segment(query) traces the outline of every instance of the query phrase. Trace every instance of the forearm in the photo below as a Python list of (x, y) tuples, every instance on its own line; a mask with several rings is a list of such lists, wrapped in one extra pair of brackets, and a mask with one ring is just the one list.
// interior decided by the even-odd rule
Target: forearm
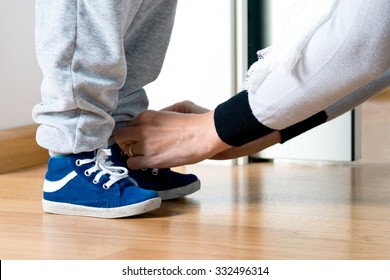
[(218, 160), (235, 159), (239, 157), (246, 156), (259, 152), (263, 150), (276, 144), (281, 142), (281, 136), (279, 131), (275, 131), (260, 138), (239, 147), (232, 147), (225, 150), (213, 156), (211, 159)]

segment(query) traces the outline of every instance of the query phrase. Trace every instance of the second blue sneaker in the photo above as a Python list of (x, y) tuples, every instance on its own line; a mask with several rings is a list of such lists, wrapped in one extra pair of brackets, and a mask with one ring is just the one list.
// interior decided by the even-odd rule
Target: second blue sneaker
[(138, 187), (136, 182), (128, 176), (128, 172), (126, 168), (115, 166), (106, 160), (112, 155), (110, 150), (101, 149), (96, 152), (90, 152), (72, 155), (57, 157), (50, 157), (48, 164), (48, 169), (45, 178), (43, 190), (43, 210), (50, 213), (59, 214), (87, 216), (103, 218), (117, 218), (138, 215), (159, 208), (161, 204), (161, 199), (156, 191), (146, 190)]
[[(129, 176), (135, 179), (140, 187), (146, 189), (154, 190), (158, 192), (162, 200), (167, 200), (180, 198), (193, 193), (199, 190), (201, 185), (199, 179), (194, 174), (184, 174), (175, 172), (168, 168), (160, 169), (153, 169), (150, 168), (137, 170), (128, 169)], [(127, 161), (128, 157), (120, 148), (117, 144), (111, 146), (112, 155), (111, 160), (114, 165), (122, 166), (127, 168)]]

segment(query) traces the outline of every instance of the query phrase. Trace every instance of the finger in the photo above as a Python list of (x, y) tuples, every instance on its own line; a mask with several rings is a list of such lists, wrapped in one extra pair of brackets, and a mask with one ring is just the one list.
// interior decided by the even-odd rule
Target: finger
[(122, 128), (117, 131), (114, 136), (117, 143), (121, 148), (123, 151), (127, 152), (128, 147), (129, 145), (134, 143), (138, 140), (136, 136), (137, 136), (136, 132), (137, 128), (135, 127), (124, 127), (126, 128)]
[(144, 156), (145, 151), (143, 147), (142, 143), (136, 142), (129, 145), (127, 145), (127, 155), (130, 157), (137, 157)]
[(159, 111), (168, 111), (182, 113), (187, 113), (189, 111), (188, 104), (191, 101), (182, 101), (169, 106), (162, 109)]
[(151, 123), (155, 117), (157, 111), (152, 110), (148, 110), (141, 113), (131, 121), (128, 125), (129, 127), (133, 127), (141, 125), (147, 123)]
[(141, 156), (137, 156), (135, 157), (131, 157), (127, 160), (127, 164), (130, 169), (152, 168), (169, 168), (172, 166), (167, 166), (166, 164), (158, 162), (158, 161), (150, 157)]
[(127, 126), (130, 127), (134, 127), (140, 125), (142, 122), (143, 124), (143, 115), (146, 113), (144, 112), (142, 113), (136, 117), (129, 123), (128, 124)]
[(134, 143), (130, 143), (132, 144), (126, 145), (125, 150), (124, 150), (126, 154), (130, 157), (134, 157), (135, 155), (133, 149)]
[(146, 146), (142, 143), (136, 143), (133, 147), (133, 152), (135, 155), (134, 157), (130, 157), (127, 162), (128, 167), (132, 169), (151, 168), (169, 168), (181, 165), (183, 164), (180, 161), (179, 157), (170, 158), (168, 154), (164, 153), (160, 153), (149, 152)]
[(133, 139), (135, 134), (131, 133), (134, 129), (131, 127), (124, 127), (126, 128), (121, 128), (116, 131), (115, 133), (115, 137), (118, 142), (123, 143), (127, 143), (125, 142), (131, 143), (129, 142), (134, 142), (135, 139)]
[(179, 110), (176, 105), (177, 104), (174, 104), (172, 105), (161, 109), (160, 111), (173, 111), (177, 112)]
[(140, 157), (131, 157), (127, 160), (127, 164), (128, 168), (136, 170), (139, 169), (145, 168), (149, 168), (147, 164), (144, 162), (143, 157), (139, 156)]
[(193, 102), (187, 100), (185, 101), (179, 102), (167, 107), (160, 110), (161, 111), (168, 111), (180, 113), (191, 113), (192, 111), (192, 109), (191, 109), (194, 104)]
[(189, 114), (190, 113), (194, 113), (199, 114), (208, 112), (209, 110), (196, 104), (191, 101), (187, 100), (177, 103), (174, 104), (168, 107), (162, 109), (159, 111), (169, 111), (181, 113), (185, 113)]

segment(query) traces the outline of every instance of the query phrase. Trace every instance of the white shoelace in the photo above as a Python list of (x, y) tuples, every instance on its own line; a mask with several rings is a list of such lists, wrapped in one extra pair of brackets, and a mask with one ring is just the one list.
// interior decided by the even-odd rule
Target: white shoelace
[(99, 149), (96, 154), (94, 158), (88, 159), (79, 159), (76, 161), (76, 165), (79, 166), (95, 162), (95, 165), (88, 169), (84, 172), (86, 176), (91, 176), (93, 173), (98, 172), (93, 179), (93, 183), (95, 184), (99, 183), (100, 180), (103, 175), (109, 175), (109, 180), (103, 184), (103, 188), (107, 190), (114, 184), (120, 180), (125, 178), (129, 178), (128, 175), (128, 170), (124, 167), (116, 166), (112, 166), (110, 161), (106, 161), (111, 155), (111, 149)]

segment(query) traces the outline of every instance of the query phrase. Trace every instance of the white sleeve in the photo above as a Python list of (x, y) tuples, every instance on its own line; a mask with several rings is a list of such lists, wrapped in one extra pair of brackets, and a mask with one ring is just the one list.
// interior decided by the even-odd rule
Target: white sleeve
[(280, 130), (306, 119), (323, 110), (350, 93), (371, 81), (380, 77), (390, 68), (390, 0), (341, 0), (330, 19), (317, 29), (308, 42), (294, 68), (288, 72), (277, 69), (272, 70), (256, 90), (248, 90), (249, 103), (253, 114), (260, 123), (272, 129)]

